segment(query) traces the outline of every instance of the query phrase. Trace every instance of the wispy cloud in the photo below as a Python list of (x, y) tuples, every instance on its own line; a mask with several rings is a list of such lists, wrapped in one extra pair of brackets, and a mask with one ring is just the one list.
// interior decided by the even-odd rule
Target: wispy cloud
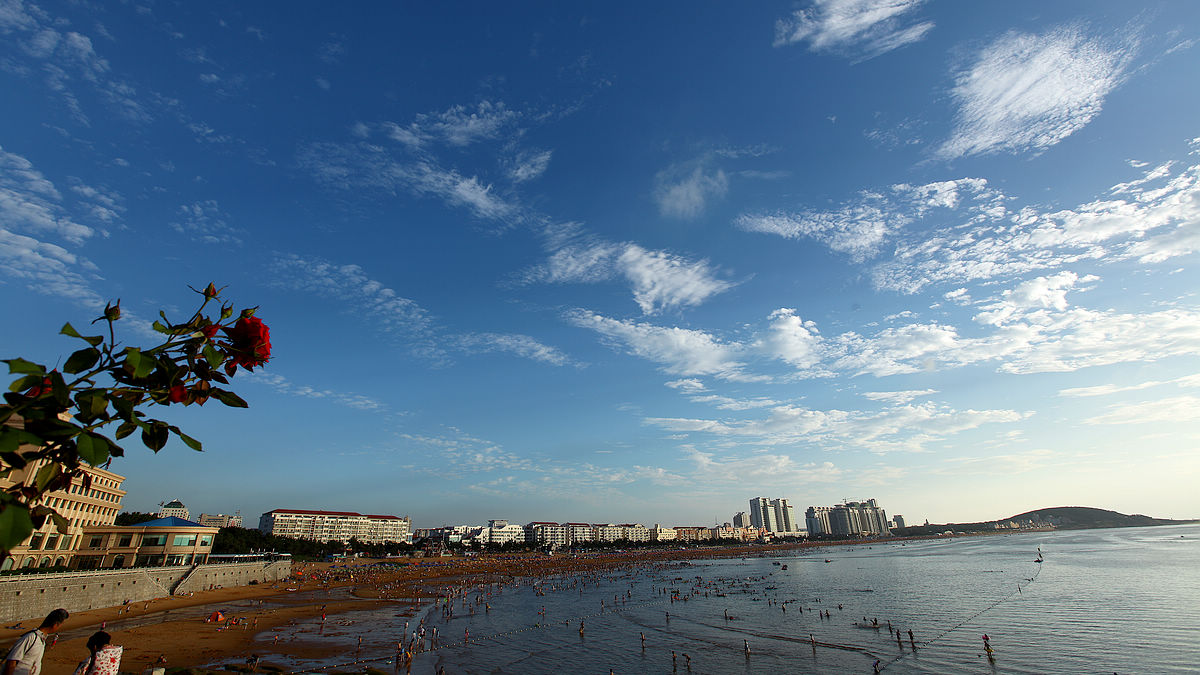
[(915, 21), (910, 14), (922, 4), (924, 0), (814, 0), (809, 8), (795, 11), (792, 16), (776, 21), (774, 46), (779, 47), (807, 41), (811, 51), (831, 51), (847, 55), (856, 61), (862, 61), (923, 39), (934, 26), (932, 21)]
[(724, 197), (728, 190), (728, 178), (721, 168), (710, 168), (692, 163), (670, 167), (658, 173), (654, 193), (654, 198), (660, 213), (664, 216), (681, 219), (694, 219), (703, 214), (708, 203), (712, 200)]
[(456, 343), (459, 347), (471, 353), (508, 352), (527, 359), (558, 366), (573, 364), (573, 360), (559, 349), (543, 344), (531, 336), (516, 334), (488, 333), (475, 333), (457, 337)]
[(1157, 424), (1183, 424), (1200, 421), (1200, 397), (1185, 395), (1144, 402), (1114, 404), (1103, 414), (1084, 420), (1085, 424), (1102, 425)]
[(1164, 381), (1147, 381), (1126, 385), (1120, 385), (1110, 384), (1062, 389), (1058, 394), (1062, 397), (1088, 397), (1107, 396), (1130, 391), (1137, 391), (1171, 384), (1175, 384), (1181, 387), (1200, 388), (1200, 375), (1191, 375)]
[(878, 412), (848, 411), (835, 409), (823, 410), (791, 405), (773, 407), (765, 417), (748, 420), (732, 420), (669, 418), (646, 418), (645, 423), (673, 431), (730, 438), (747, 438), (766, 445), (791, 445), (812, 448), (834, 446), (865, 449), (874, 452), (909, 451), (916, 452), (925, 451), (930, 443), (988, 424), (1017, 422), (1028, 415), (1010, 410), (956, 410), (930, 403), (891, 406)]
[(57, 236), (73, 244), (80, 244), (95, 233), (93, 228), (79, 223), (68, 216), (61, 204), (62, 196), (56, 187), (24, 157), (0, 149), (0, 219), (7, 228)]
[(548, 167), (552, 156), (552, 151), (521, 151), (506, 163), (506, 170), (510, 178), (516, 183), (520, 183), (535, 179), (543, 174)]
[(575, 325), (594, 331), (606, 339), (636, 355), (660, 364), (665, 372), (672, 375), (687, 376), (704, 375), (729, 380), (750, 379), (742, 372), (743, 364), (738, 359), (743, 347), (736, 343), (724, 342), (705, 332), (674, 327), (663, 327), (608, 318), (595, 313), (581, 310), (569, 313), (568, 318)]
[(906, 404), (917, 398), (928, 396), (938, 393), (935, 389), (924, 389), (922, 390), (886, 391), (872, 392), (863, 392), (861, 395), (870, 400), (881, 401), (893, 404)]
[(886, 241), (896, 235), (903, 227), (935, 210), (950, 210), (962, 207), (979, 212), (995, 211), (1004, 214), (999, 194), (989, 188), (985, 180), (966, 178), (919, 185), (898, 184), (883, 192), (864, 191), (855, 199), (831, 211), (806, 210), (768, 214), (742, 214), (733, 223), (744, 231), (776, 235), (789, 239), (812, 238), (836, 251), (848, 254), (853, 260), (862, 261), (876, 255)]
[(1012, 153), (1041, 150), (1056, 144), (1088, 124), (1101, 110), (1105, 97), (1119, 85), (1136, 46), (1130, 42), (1108, 43), (1088, 35), (1078, 26), (1067, 26), (1039, 35), (1010, 32), (984, 48), (970, 65), (957, 75), (952, 95), (958, 107), (954, 132), (936, 153), (943, 158), (1002, 152)]
[(238, 245), (242, 243), (242, 232), (227, 223), (228, 215), (221, 210), (216, 200), (203, 200), (180, 206), (178, 210), (179, 220), (173, 222), (169, 225), (177, 232), (181, 233), (195, 241), (207, 244)]
[(261, 371), (248, 374), (249, 382), (266, 385), (279, 394), (324, 401), (351, 408), (368, 412), (387, 412), (387, 406), (378, 400), (359, 394), (349, 392), (315, 388), (310, 386), (297, 384), (278, 374)]
[(546, 235), (551, 254), (545, 263), (525, 272), (521, 280), (527, 283), (595, 283), (623, 277), (630, 285), (635, 301), (644, 314), (651, 315), (675, 309), (698, 306), (713, 296), (731, 289), (737, 283), (719, 278), (719, 271), (706, 260), (691, 260), (669, 252), (648, 250), (634, 243), (614, 243), (581, 233), (576, 225), (548, 227)]
[(90, 309), (97, 309), (103, 306), (103, 298), (93, 290), (89, 281), (96, 268), (85, 259), (60, 246), (0, 228), (0, 266), (6, 273), (0, 276), (0, 286), (12, 280), (21, 280), (30, 291), (68, 300)]

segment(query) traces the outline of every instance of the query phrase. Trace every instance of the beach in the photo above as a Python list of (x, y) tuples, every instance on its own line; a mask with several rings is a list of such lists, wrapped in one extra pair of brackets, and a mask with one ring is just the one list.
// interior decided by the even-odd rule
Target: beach
[[(88, 654), (84, 644), (89, 635), (102, 627), (113, 636), (113, 643), (123, 645), (122, 671), (136, 672), (163, 659), (167, 667), (220, 668), (224, 665), (243, 665), (252, 654), (260, 656), (262, 665), (272, 664), (272, 657), (311, 659), (333, 656), (346, 649), (341, 646), (324, 646), (306, 638), (311, 633), (337, 633), (345, 615), (394, 603), (397, 615), (415, 615), (418, 609), (449, 589), (553, 575), (587, 574), (694, 559), (772, 555), (829, 544), (807, 543), (724, 547), (699, 547), (550, 556), (530, 553), (382, 560), (359, 559), (346, 563), (296, 563), (288, 583), (216, 589), (119, 606), (73, 613), (61, 632), (59, 641), (45, 653), (44, 675), (69, 675)], [(5, 627), (1, 635), (7, 645), (41, 620), (38, 616), (21, 621), (22, 629)], [(224, 621), (207, 621), (212, 611), (225, 611)]]

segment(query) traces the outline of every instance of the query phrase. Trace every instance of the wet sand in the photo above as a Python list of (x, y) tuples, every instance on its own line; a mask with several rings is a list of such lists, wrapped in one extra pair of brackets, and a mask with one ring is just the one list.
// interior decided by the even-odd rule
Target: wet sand
[[(223, 665), (243, 666), (251, 653), (260, 656), (262, 664), (324, 658), (347, 652), (336, 640), (313, 639), (343, 635), (348, 613), (393, 605), (397, 616), (413, 615), (446, 588), (552, 575), (596, 572), (675, 560), (759, 556), (830, 545), (826, 543), (770, 545), (545, 556), (540, 554), (494, 554), (466, 557), (387, 560), (357, 560), (346, 566), (323, 563), (295, 563), (291, 580), (277, 584), (223, 588), (72, 614), (54, 647), (47, 650), (43, 665), (44, 675), (69, 675), (86, 655), (85, 640), (104, 623), (115, 644), (124, 646), (121, 671), (137, 673), (163, 656), (168, 668), (180, 667), (221, 669)], [(40, 617), (23, 620), (24, 629), (0, 628), (0, 644), (10, 644), (25, 630), (40, 623)], [(224, 610), (226, 622), (208, 623), (204, 618), (217, 609)], [(370, 567), (380, 561), (395, 564), (389, 568)]]

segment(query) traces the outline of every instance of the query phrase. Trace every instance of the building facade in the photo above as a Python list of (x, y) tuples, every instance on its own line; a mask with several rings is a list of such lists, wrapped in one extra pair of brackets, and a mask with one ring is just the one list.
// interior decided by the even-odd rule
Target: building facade
[[(794, 510), (786, 498), (773, 499), (763, 497), (750, 499), (749, 527), (763, 529), (775, 535), (789, 535), (796, 534), (800, 529), (795, 519)], [(739, 525), (735, 516), (734, 527), (748, 527), (744, 524)]]
[(188, 520), (190, 519), (190, 512), (182, 502), (177, 499), (173, 499), (160, 505), (160, 509), (157, 514), (159, 519), (173, 517)]
[[(81, 464), (84, 476), (75, 478), (67, 488), (44, 494), (40, 503), (53, 509), (68, 521), (67, 533), (60, 533), (51, 518), (35, 530), (21, 545), (14, 547), (3, 563), (3, 569), (69, 567), (86, 527), (111, 525), (120, 511), (122, 500), (126, 493), (122, 488), (125, 478), (117, 473)], [(0, 478), (0, 489), (6, 489), (18, 484), (31, 484), (38, 471), (45, 465), (45, 460), (38, 460), (21, 469), (14, 469), (9, 476)]]
[(261, 515), (258, 529), (266, 534), (325, 542), (332, 541), (348, 543), (351, 538), (363, 543), (381, 544), (390, 543), (411, 543), (410, 528), (411, 522), (409, 518), (386, 515), (366, 515), (353, 512), (346, 512), (294, 509), (276, 509)]
[(535, 543), (539, 546), (555, 548), (564, 547), (570, 544), (570, 530), (569, 526), (552, 522), (531, 522), (525, 526), (525, 536), (527, 542)]
[(830, 507), (809, 507), (806, 513), (806, 522), (810, 536), (826, 535), (854, 537), (859, 536), (877, 536), (890, 534), (886, 512), (872, 499), (861, 501), (850, 501)]
[(225, 527), (242, 527), (243, 521), (241, 513), (233, 515), (217, 514), (200, 514), (198, 521), (201, 525), (220, 528)]
[(208, 560), (218, 528), (210, 527), (175, 517), (168, 517), (127, 526), (108, 525), (87, 527), (72, 565), (76, 569), (118, 568), (202, 564)]

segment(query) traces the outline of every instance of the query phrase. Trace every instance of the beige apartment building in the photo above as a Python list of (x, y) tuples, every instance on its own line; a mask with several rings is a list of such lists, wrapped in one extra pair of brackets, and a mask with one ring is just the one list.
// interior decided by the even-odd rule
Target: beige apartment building
[[(44, 494), (41, 503), (48, 506), (67, 519), (69, 526), (66, 534), (60, 534), (50, 518), (24, 542), (10, 551), (10, 555), (3, 563), (3, 569), (69, 567), (75, 552), (87, 527), (112, 525), (121, 507), (121, 502), (126, 493), (121, 487), (126, 478), (113, 472), (84, 464), (83, 468), (85, 476), (75, 478), (68, 488)], [(46, 464), (45, 460), (39, 460), (0, 479), (0, 490), (17, 484), (31, 484), (39, 469)]]
[(266, 534), (325, 542), (332, 541), (348, 543), (351, 538), (363, 543), (374, 543), (411, 542), (410, 531), (410, 520), (406, 517), (386, 515), (366, 515), (353, 512), (345, 512), (298, 509), (276, 509), (261, 515), (259, 530)]

